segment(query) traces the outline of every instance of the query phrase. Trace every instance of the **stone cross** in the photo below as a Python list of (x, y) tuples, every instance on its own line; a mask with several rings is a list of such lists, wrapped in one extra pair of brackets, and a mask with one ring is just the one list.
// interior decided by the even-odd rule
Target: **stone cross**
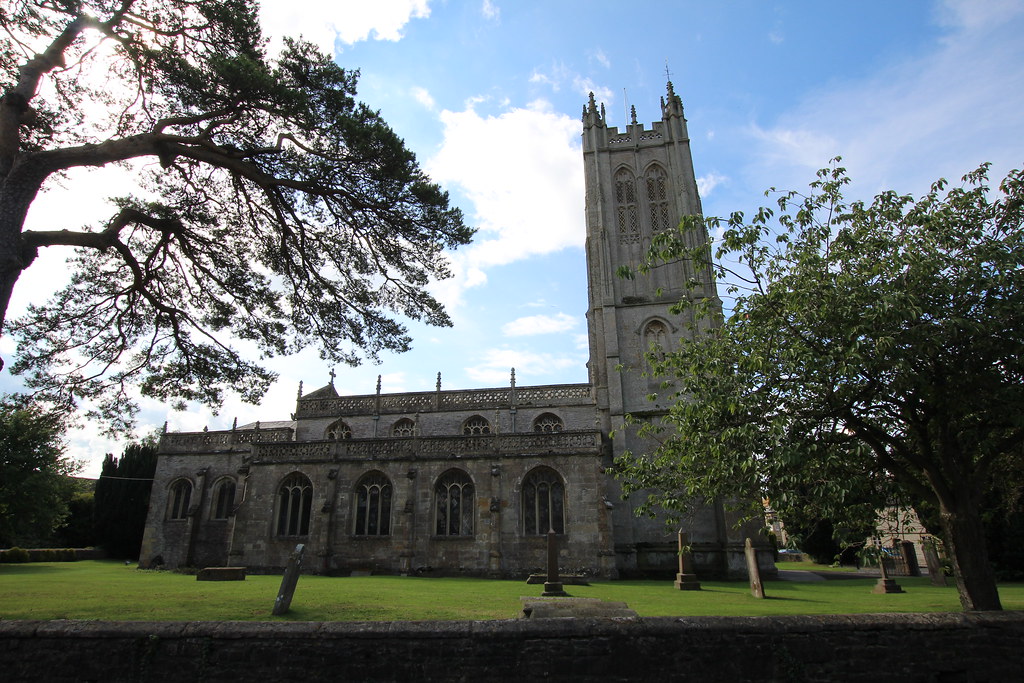
[(541, 596), (548, 597), (559, 596), (559, 597), (568, 595), (564, 590), (560, 577), (558, 567), (558, 559), (557, 534), (552, 528), (547, 535), (547, 579), (544, 584), (544, 591)]
[(675, 588), (679, 590), (701, 590), (701, 585), (696, 575), (693, 570), (692, 561), (686, 549), (687, 543), (686, 535), (680, 529), (678, 532), (678, 572), (674, 584)]
[(290, 556), (272, 612), (275, 617), (286, 614), (289, 610), (300, 572), (304, 548), (304, 544), (297, 544)]
[(751, 591), (754, 598), (765, 599), (765, 594), (760, 575), (756, 552), (752, 545), (750, 537), (745, 539), (745, 545), (744, 549)]

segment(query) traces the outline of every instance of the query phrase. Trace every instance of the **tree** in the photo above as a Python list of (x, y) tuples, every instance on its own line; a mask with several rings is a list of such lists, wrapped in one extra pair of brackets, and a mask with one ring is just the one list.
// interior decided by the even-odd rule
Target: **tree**
[[(451, 324), (443, 306), (424, 289), (430, 280), (451, 276), (442, 250), (467, 243), (472, 235), (446, 194), (426, 178), (412, 154), (376, 112), (355, 100), (357, 73), (343, 69), (308, 43), (286, 39), (280, 55), (269, 58), (252, 0), (19, 0), (0, 7), (0, 273), (0, 331), (16, 281), (44, 247), (73, 247), (68, 287), (5, 328), (20, 342), (13, 368), (35, 392), (68, 406), (94, 401), (96, 414), (115, 427), (129, 426), (137, 409), (128, 388), (137, 385), (145, 397), (221, 403), (225, 389), (238, 391), (246, 401), (258, 402), (275, 376), (224, 341), (229, 333), (249, 346), (248, 357), (288, 354), (314, 343), (326, 360), (355, 364), (384, 350), (404, 351), (410, 347), (409, 334), (393, 313), (437, 325)], [(73, 211), (51, 230), (25, 230), (26, 214), (43, 190), (55, 195), (71, 170), (120, 163), (138, 176), (140, 190), (114, 199), (115, 213), (101, 225), (77, 225)]]
[(157, 443), (152, 441), (128, 445), (119, 459), (110, 454), (105, 456), (94, 497), (96, 542), (112, 556), (133, 559), (138, 558), (144, 532), (152, 484), (157, 462)]
[(3, 396), (0, 400), (0, 547), (18, 545), (31, 547), (49, 538), (52, 531), (57, 528), (66, 515), (74, 486), (70, 477), (79, 466), (63, 456), (64, 423), (61, 414), (33, 403), (24, 396)]
[[(820, 171), (808, 194), (786, 193), (778, 196), (778, 211), (762, 207), (750, 222), (739, 212), (723, 222), (708, 219), (711, 228), (724, 227), (724, 236), (716, 252), (718, 277), (734, 282), (726, 291), (736, 299), (727, 318), (706, 304), (695, 313), (715, 323), (695, 326), (695, 337), (652, 362), (678, 400), (663, 423), (646, 426), (665, 440), (653, 455), (631, 454), (618, 464), (628, 492), (651, 486), (658, 490), (646, 503), (676, 509), (688, 495), (710, 498), (740, 494), (746, 500), (770, 499), (781, 517), (808, 504), (833, 521), (865, 520), (878, 509), (873, 502), (897, 494), (937, 509), (965, 610), (1001, 609), (985, 545), (983, 497), (995, 470), (1021, 471), (1024, 434), (1024, 186), (1020, 170), (1009, 173), (994, 194), (987, 186), (987, 165), (963, 177), (963, 186), (951, 188), (941, 179), (920, 199), (885, 191), (869, 203), (844, 201), (845, 170), (836, 166)], [(710, 250), (685, 250), (684, 233), (704, 220), (692, 216), (675, 231), (656, 237), (642, 271), (666, 258), (707, 258)], [(693, 304), (684, 300), (675, 309), (681, 313)]]

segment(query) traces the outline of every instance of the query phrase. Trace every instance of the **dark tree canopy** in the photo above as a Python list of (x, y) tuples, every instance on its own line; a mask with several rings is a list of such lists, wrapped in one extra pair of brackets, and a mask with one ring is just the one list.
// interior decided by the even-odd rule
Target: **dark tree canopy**
[[(650, 359), (678, 399), (664, 422), (647, 426), (665, 441), (653, 455), (634, 454), (617, 463), (628, 491), (656, 488), (648, 504), (680, 510), (689, 496), (712, 498), (737, 495), (753, 502), (768, 498), (782, 517), (809, 507), (821, 518), (858, 523), (869, 519), (892, 497), (937, 510), (965, 609), (999, 609), (1000, 604), (985, 545), (984, 497), (998, 471), (1021, 472), (1024, 462), (1024, 175), (1013, 170), (994, 192), (987, 185), (987, 167), (981, 167), (955, 188), (940, 180), (920, 199), (885, 191), (869, 204), (845, 201), (841, 193), (848, 180), (842, 168), (823, 169), (807, 194), (781, 194), (777, 209), (761, 208), (752, 220), (735, 213), (727, 222), (717, 255), (719, 278), (734, 283), (727, 291), (736, 298), (728, 318), (708, 307), (718, 323), (663, 356)], [(649, 256), (651, 264), (667, 258), (706, 258), (707, 251), (687, 251), (680, 236), (698, 216), (656, 240)]]
[[(116, 427), (130, 423), (135, 410), (128, 387), (137, 385), (144, 396), (219, 404), (228, 389), (255, 403), (271, 383), (274, 375), (247, 357), (288, 354), (314, 343), (326, 360), (354, 364), (383, 350), (406, 351), (411, 339), (395, 314), (437, 325), (451, 324), (441, 305), (424, 289), (430, 280), (450, 276), (443, 251), (469, 242), (472, 234), (444, 192), (428, 180), (403, 142), (374, 111), (355, 100), (357, 72), (343, 69), (308, 43), (286, 40), (280, 55), (268, 57), (254, 2), (243, 0), (19, 0), (0, 7), (0, 329), (20, 343), (11, 371), (22, 374), (30, 388), (62, 403), (97, 402), (99, 414)], [(69, 170), (120, 163), (133, 171), (141, 187), (116, 199), (114, 215), (99, 225), (82, 225), (72, 210), (50, 229), (25, 231), (24, 220), (33, 201), (60, 202), (60, 184)], [(22, 319), (4, 322), (12, 288), (43, 247), (72, 247), (70, 284), (47, 303), (38, 302)], [(257, 351), (244, 356), (226, 341), (231, 336)]]
[(96, 484), (94, 499), (95, 540), (114, 558), (138, 559), (144, 532), (150, 497), (157, 459), (157, 447), (155, 442), (128, 445), (119, 459), (108, 453), (104, 458), (100, 477)]
[(74, 482), (70, 477), (79, 467), (64, 456), (63, 436), (65, 427), (62, 415), (33, 403), (24, 396), (5, 396), (0, 399), (0, 547), (45, 545), (52, 533), (67, 515), (69, 502), (74, 492)]

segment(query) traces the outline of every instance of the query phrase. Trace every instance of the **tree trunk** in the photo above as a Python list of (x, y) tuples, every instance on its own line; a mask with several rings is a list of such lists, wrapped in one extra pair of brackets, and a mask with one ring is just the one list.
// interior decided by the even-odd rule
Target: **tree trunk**
[(971, 495), (966, 493), (951, 505), (942, 504), (941, 515), (961, 603), (965, 611), (979, 611), (1002, 610), (993, 569), (989, 561), (982, 522), (978, 508)]

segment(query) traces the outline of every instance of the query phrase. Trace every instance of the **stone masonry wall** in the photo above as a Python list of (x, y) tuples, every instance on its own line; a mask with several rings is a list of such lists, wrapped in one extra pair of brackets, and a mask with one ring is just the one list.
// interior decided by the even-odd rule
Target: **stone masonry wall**
[(321, 681), (468, 680), (515, 681), (540, 679), (586, 681), (667, 680), (738, 681), (898, 681), (902, 682), (1018, 680), (1024, 665), (1024, 613), (964, 614), (608, 619), (551, 619), (465, 622), (293, 623), (213, 622), (159, 623), (0, 621), (0, 670), (8, 681), (221, 681), (228, 680)]

